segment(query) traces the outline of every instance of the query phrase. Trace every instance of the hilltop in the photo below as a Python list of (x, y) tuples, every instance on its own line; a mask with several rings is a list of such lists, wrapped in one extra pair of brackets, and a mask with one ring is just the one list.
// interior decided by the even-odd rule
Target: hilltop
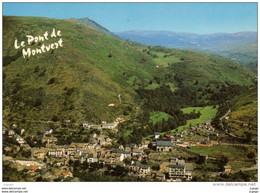
[(111, 32), (107, 29), (102, 26), (94, 21), (86, 17), (87, 18), (73, 19), (75, 18), (69, 19), (67, 20), (70, 21), (71, 21), (80, 23), (88, 26), (98, 31), (114, 37), (116, 37), (116, 35), (115, 34)]

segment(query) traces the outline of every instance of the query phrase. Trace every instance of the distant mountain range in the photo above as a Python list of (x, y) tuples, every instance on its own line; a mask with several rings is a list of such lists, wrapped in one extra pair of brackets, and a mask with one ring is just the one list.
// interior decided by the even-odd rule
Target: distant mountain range
[(257, 40), (257, 32), (249, 32), (227, 33), (218, 33), (203, 35), (196, 34), (190, 33), (179, 33), (167, 31), (127, 31), (125, 32), (114, 32), (114, 34), (118, 35), (120, 38), (133, 40), (141, 43), (150, 45), (155, 46), (162, 46), (170, 48), (190, 49), (203, 50), (210, 50), (228, 48), (235, 46), (241, 45), (247, 43), (253, 42)]
[[(257, 32), (250, 32), (252, 31), (233, 33), (218, 33), (203, 35), (196, 34), (190, 33), (179, 33), (167, 31), (139, 31), (135, 30), (137, 31), (113, 32), (122, 39), (134, 41), (144, 44), (155, 46), (161, 46), (171, 48), (188, 49), (192, 49), (201, 51), (205, 51), (223, 56), (240, 63), (256, 72), (257, 70)], [(248, 45), (250, 48), (248, 51)]]

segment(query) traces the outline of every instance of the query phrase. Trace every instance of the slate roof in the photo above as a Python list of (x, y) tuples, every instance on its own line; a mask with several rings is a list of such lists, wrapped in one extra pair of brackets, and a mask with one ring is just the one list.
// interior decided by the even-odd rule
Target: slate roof
[(138, 161), (134, 164), (137, 166), (143, 169), (148, 169), (150, 167), (148, 165), (142, 164)]
[(178, 165), (183, 165), (184, 167), (185, 163), (185, 160), (179, 160), (177, 161)]
[(180, 165), (169, 165), (170, 168), (184, 168), (186, 166)]
[(171, 157), (172, 162), (173, 161), (176, 161), (177, 159), (177, 157)]
[(172, 146), (172, 142), (170, 141), (156, 141), (156, 146), (160, 146), (171, 147)]

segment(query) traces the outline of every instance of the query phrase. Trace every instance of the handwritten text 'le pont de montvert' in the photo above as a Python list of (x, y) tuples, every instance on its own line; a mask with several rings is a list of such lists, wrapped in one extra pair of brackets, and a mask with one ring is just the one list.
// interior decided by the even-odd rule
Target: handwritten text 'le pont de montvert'
[[(60, 47), (63, 47), (63, 41), (61, 37), (62, 35), (60, 30), (57, 31), (57, 33), (54, 27), (49, 37), (49, 34), (47, 30), (43, 35), (39, 36), (26, 35), (27, 39), (27, 41), (22, 41), (19, 43), (17, 39), (15, 39), (14, 44), (15, 49), (23, 48), (22, 51), (23, 56), (25, 59), (26, 55), (28, 58), (32, 55), (40, 54), (56, 49)], [(47, 41), (51, 39), (52, 38), (58, 38), (56, 37), (60, 38), (57, 42), (51, 43), (47, 45), (43, 44), (40, 47), (36, 48), (32, 48), (26, 46), (32, 46), (34, 43)]]

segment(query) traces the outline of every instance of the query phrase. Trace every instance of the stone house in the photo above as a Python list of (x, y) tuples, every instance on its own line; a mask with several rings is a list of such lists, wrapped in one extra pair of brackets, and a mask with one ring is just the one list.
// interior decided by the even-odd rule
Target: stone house
[(224, 172), (227, 173), (231, 173), (232, 169), (231, 166), (227, 165), (225, 165), (224, 168)]
[(156, 150), (159, 151), (171, 151), (172, 149), (172, 142), (170, 141), (156, 141)]
[(90, 126), (90, 123), (86, 121), (83, 121), (82, 125), (84, 128), (88, 128), (89, 130)]
[(159, 139), (160, 137), (160, 133), (158, 132), (154, 132), (154, 137), (155, 139)]
[(64, 151), (61, 149), (56, 149), (54, 150), (49, 150), (48, 152), (48, 156), (61, 157), (65, 156), (64, 155)]
[(190, 181), (192, 178), (192, 171), (193, 171), (192, 167), (187, 167), (184, 165), (169, 165), (169, 179), (172, 181), (181, 181), (185, 180)]
[(14, 130), (10, 130), (9, 129), (8, 134), (10, 138), (11, 136), (15, 135), (15, 131)]

